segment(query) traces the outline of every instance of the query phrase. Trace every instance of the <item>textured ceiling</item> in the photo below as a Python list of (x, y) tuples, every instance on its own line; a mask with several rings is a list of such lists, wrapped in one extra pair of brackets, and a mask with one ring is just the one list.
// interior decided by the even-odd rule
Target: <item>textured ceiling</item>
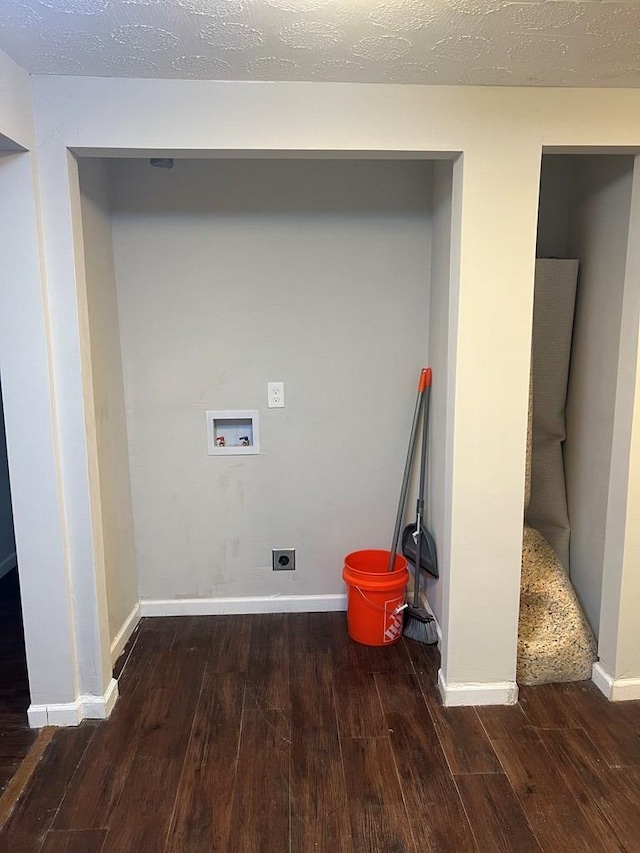
[(640, 2), (610, 2), (606, 0), (367, 0), (0, 0), (0, 47), (31, 73), (48, 74), (236, 80), (290, 80), (495, 85), (603, 86), (640, 87)]

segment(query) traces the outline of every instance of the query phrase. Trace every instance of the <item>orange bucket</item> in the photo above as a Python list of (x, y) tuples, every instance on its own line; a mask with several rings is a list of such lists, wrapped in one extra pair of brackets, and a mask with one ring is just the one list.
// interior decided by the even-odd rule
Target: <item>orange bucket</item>
[(384, 646), (398, 641), (402, 635), (403, 621), (403, 608), (406, 598), (406, 587), (409, 577), (406, 560), (396, 553), (393, 570), (388, 573), (389, 550), (364, 550), (353, 552), (345, 557), (343, 573), (343, 578), (347, 586), (347, 623), (349, 636), (356, 642), (371, 646)]

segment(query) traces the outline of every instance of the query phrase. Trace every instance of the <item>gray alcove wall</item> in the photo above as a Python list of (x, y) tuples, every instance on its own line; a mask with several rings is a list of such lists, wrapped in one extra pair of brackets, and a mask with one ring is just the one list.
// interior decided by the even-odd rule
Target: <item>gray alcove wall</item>
[(548, 154), (543, 156), (542, 165), (537, 255), (542, 257), (579, 259), (579, 269), (566, 408), (566, 438), (563, 449), (568, 511), (571, 529), (568, 568), (571, 581), (594, 633), (598, 635), (601, 607), (604, 554), (620, 342), (634, 161), (632, 155), (588, 154)]

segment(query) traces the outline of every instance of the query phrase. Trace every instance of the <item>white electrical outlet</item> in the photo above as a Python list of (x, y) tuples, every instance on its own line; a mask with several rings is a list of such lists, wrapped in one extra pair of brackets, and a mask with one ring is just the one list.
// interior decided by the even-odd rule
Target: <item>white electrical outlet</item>
[(268, 382), (268, 408), (279, 408), (284, 407), (284, 382)]

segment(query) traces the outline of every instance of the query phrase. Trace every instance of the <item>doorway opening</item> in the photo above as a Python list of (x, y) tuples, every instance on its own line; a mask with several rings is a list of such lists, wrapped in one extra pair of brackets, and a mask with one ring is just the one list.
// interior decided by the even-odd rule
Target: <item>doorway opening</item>
[(530, 419), (530, 448), (518, 657), (518, 679), (526, 684), (548, 681), (576, 681), (590, 678), (601, 636), (602, 616), (611, 578), (607, 573), (607, 550), (620, 535), (611, 521), (626, 489), (628, 476), (614, 476), (614, 459), (628, 453), (631, 408), (624, 400), (633, 400), (637, 342), (623, 332), (632, 323), (638, 288), (628, 263), (634, 247), (631, 223), (635, 158), (628, 154), (545, 154), (542, 159), (534, 303)]
[(2, 399), (2, 391), (0, 382), (0, 796), (6, 787), (36, 736), (36, 732), (28, 727), (27, 714), (30, 698), (17, 561), (16, 554)]

